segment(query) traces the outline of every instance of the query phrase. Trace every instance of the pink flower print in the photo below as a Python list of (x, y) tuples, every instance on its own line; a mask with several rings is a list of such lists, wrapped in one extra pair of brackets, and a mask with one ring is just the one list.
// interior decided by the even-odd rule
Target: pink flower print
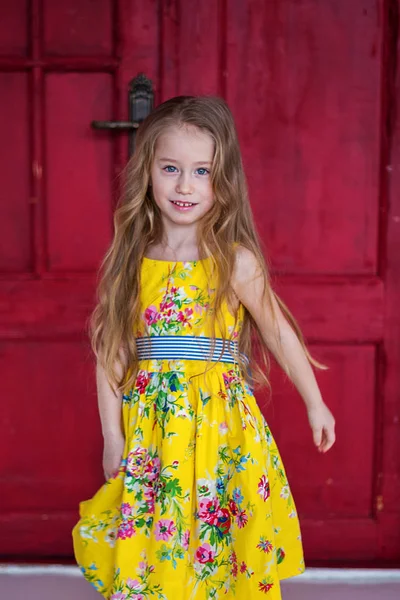
[(127, 473), (136, 478), (144, 480), (146, 483), (155, 481), (159, 478), (161, 464), (159, 458), (150, 456), (145, 448), (141, 448), (139, 447), (128, 454), (127, 461), (127, 468), (126, 466)]
[(220, 435), (225, 435), (227, 433), (228, 429), (228, 425), (225, 421), (221, 423), (220, 422), (219, 428), (219, 432), (222, 434)]
[(237, 556), (235, 551), (232, 551), (232, 552), (229, 557), (229, 561), (234, 564), (237, 563)]
[(137, 388), (140, 394), (144, 393), (149, 382), (150, 378), (147, 372), (143, 370), (140, 370), (137, 376), (135, 387)]
[(178, 290), (179, 289), (175, 286), (171, 286), (170, 290), (171, 294), (175, 294)]
[(161, 464), (159, 457), (153, 457), (155, 458), (150, 459), (145, 465), (144, 471), (147, 477), (146, 477), (148, 481), (153, 481), (159, 477)]
[(145, 561), (141, 561), (139, 564), (139, 568), (141, 571), (145, 571), (147, 567), (147, 563)]
[(154, 571), (154, 566), (152, 565), (149, 566), (147, 562), (145, 561), (141, 561), (139, 564), (139, 568), (137, 571), (139, 576), (142, 577), (145, 575), (146, 569), (150, 573)]
[(243, 560), (240, 566), (240, 571), (241, 573), (245, 573), (247, 569), (247, 566), (245, 562)]
[(228, 510), (225, 507), (218, 512), (218, 517), (217, 524), (219, 529), (221, 530), (223, 534), (227, 534), (229, 531), (231, 524), (231, 517)]
[(238, 383), (239, 379), (235, 371), (236, 370), (230, 369), (227, 373), (223, 373), (223, 377), (226, 387), (228, 387), (233, 383)]
[(266, 539), (262, 536), (261, 535), (260, 541), (257, 545), (256, 547), (266, 553), (268, 553), (272, 551), (273, 547), (273, 545), (271, 541)]
[(146, 324), (150, 325), (154, 324), (157, 320), (159, 315), (158, 314), (157, 309), (154, 305), (150, 305), (145, 311), (144, 313)]
[(238, 572), (237, 556), (235, 552), (233, 551), (230, 557), (230, 561), (232, 564), (231, 570), (231, 574), (235, 577), (237, 576)]
[(172, 319), (173, 315), (175, 315), (171, 309), (170, 309), (164, 314), (166, 323), (170, 323)]
[(187, 530), (183, 533), (182, 542), (182, 546), (184, 550), (188, 550), (190, 541), (190, 532), (191, 531)]
[(229, 504), (229, 509), (232, 515), (235, 516), (238, 514), (238, 507), (236, 503), (232, 500), (229, 500), (228, 506)]
[(155, 495), (154, 488), (150, 485), (145, 485), (144, 488), (144, 494), (145, 500), (148, 506), (147, 511), (147, 513), (152, 514), (155, 512)]
[(265, 502), (269, 497), (270, 495), (270, 489), (269, 482), (265, 475), (263, 475), (260, 479), (258, 486), (258, 495), (259, 493)]
[[(174, 307), (174, 303), (171, 301), (165, 301), (165, 300), (160, 303), (160, 310), (163, 312), (173, 308)], [(172, 311), (169, 311), (169, 315), (171, 312)]]
[(122, 513), (123, 517), (127, 517), (131, 516), (132, 512), (132, 506), (128, 503), (122, 503), (121, 506), (121, 515)]
[(226, 387), (229, 387), (232, 382), (234, 381), (234, 377), (232, 375), (230, 370), (229, 373), (223, 373), (223, 377), (224, 381)]
[(144, 469), (147, 456), (147, 452), (145, 448), (138, 448), (128, 454), (127, 461), (127, 472), (131, 474), (132, 476), (137, 478), (142, 477)]
[(137, 580), (133, 580), (130, 578), (128, 578), (126, 582), (127, 586), (133, 590), (131, 591), (139, 590), (141, 585), (139, 581)]
[(193, 309), (189, 307), (187, 307), (186, 309), (185, 307), (185, 312), (186, 318), (189, 318), (193, 313)]
[(201, 314), (203, 310), (203, 308), (200, 304), (196, 303), (194, 307), (194, 311), (198, 314)]
[(238, 513), (235, 520), (236, 520), (236, 524), (237, 524), (239, 528), (243, 528), (247, 523), (248, 521), (248, 517), (245, 510), (243, 510)]
[(184, 322), (185, 320), (185, 316), (183, 312), (181, 311), (179, 311), (177, 315), (177, 321), (180, 322)]
[(134, 600), (145, 600), (145, 599), (144, 595), (140, 593), (141, 583), (137, 580), (133, 580), (129, 577), (126, 582), (128, 589), (129, 587), (129, 592), (133, 592), (134, 596), (129, 596), (129, 598), (134, 598)]
[(272, 588), (274, 584), (271, 580), (266, 581), (265, 579), (259, 582), (259, 589), (264, 593), (265, 593), (269, 592)]
[(198, 518), (207, 523), (211, 525), (217, 525), (219, 513), (221, 509), (219, 502), (217, 498), (213, 498), (211, 499), (202, 499), (199, 503)]
[(208, 563), (212, 563), (214, 560), (214, 556), (215, 556), (214, 552), (211, 547), (208, 543), (205, 543), (197, 549), (195, 555), (195, 559), (199, 562), (203, 564)]
[(124, 600), (128, 597), (122, 592), (116, 592), (111, 596), (110, 600)]
[(117, 538), (121, 539), (125, 539), (130, 538), (136, 533), (134, 527), (132, 519), (131, 521), (122, 521), (119, 526), (117, 534)]
[(176, 527), (173, 520), (166, 519), (162, 519), (157, 522), (155, 530), (155, 537), (157, 541), (163, 540), (168, 541), (173, 535), (176, 531)]

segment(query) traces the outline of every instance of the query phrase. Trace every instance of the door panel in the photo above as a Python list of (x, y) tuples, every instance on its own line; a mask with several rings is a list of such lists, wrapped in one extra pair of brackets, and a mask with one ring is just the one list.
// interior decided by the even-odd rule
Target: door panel
[(227, 71), (226, 94), (238, 122), (256, 220), (276, 268), (285, 274), (358, 275), (375, 274), (377, 262), (377, 203), (379, 183), (380, 137), (379, 127), (381, 62), (376, 47), (381, 40), (376, 3), (371, 1), (343, 2), (330, 1), (321, 3), (315, 0), (301, 3), (250, 0), (246, 3), (233, 3), (227, 15)]
[[(129, 82), (141, 71), (155, 82), (158, 69), (158, 15), (156, 2), (98, 2), (63, 0), (58, 3), (32, 1), (28, 12), (25, 3), (15, 2), (12, 7), (0, 0), (0, 126), (0, 173), (2, 180), (0, 223), (1, 251), (0, 270), (0, 347), (3, 400), (0, 473), (2, 492), (0, 502), (0, 552), (3, 556), (28, 557), (70, 557), (72, 553), (71, 529), (78, 516), (78, 503), (93, 494), (103, 481), (101, 432), (97, 409), (93, 358), (86, 332), (87, 320), (94, 306), (97, 268), (111, 240), (113, 211), (118, 195), (118, 175), (127, 158), (128, 143), (125, 135), (117, 136), (90, 128), (93, 120), (127, 120), (127, 93)], [(15, 41), (11, 40), (4, 22), (15, 28)], [(30, 54), (25, 58), (25, 44)], [(24, 24), (29, 14), (26, 31)]]
[(92, 0), (66, 0), (56, 3), (51, 0), (43, 0), (43, 41), (47, 55), (63, 57), (67, 56), (90, 57), (94, 55), (108, 57), (113, 54), (113, 25), (114, 21), (113, 8), (114, 3), (109, 0), (96, 0), (95, 4)]
[(49, 270), (54, 271), (94, 271), (111, 235), (112, 209), (113, 150), (111, 134), (102, 132), (94, 133), (89, 126), (94, 115), (100, 120), (108, 120), (112, 112), (112, 75), (105, 73), (49, 73), (45, 83), (45, 101), (46, 105), (45, 138), (47, 172), (50, 176), (46, 179), (47, 231)]
[(14, 72), (0, 72), (0, 128), (2, 140), (0, 144), (0, 177), (8, 200), (0, 202), (0, 268), (2, 272), (23, 272), (30, 271), (32, 267), (31, 258), (29, 187), (29, 123), (28, 100), (28, 79), (26, 73)]

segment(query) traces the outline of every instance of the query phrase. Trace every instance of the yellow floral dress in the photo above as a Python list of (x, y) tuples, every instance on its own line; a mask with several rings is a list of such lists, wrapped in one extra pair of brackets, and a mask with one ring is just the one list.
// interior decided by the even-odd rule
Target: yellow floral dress
[[(188, 600), (281, 598), (279, 580), (303, 573), (304, 565), (300, 529), (295, 505), (277, 447), (250, 387), (245, 381), (233, 353), (207, 364), (212, 367), (204, 374), (205, 360), (203, 343), (210, 339), (210, 317), (216, 280), (209, 270), (211, 258), (190, 262), (174, 262), (144, 258), (141, 267), (141, 320), (135, 327), (140, 355), (139, 370), (134, 386), (124, 392), (122, 402), (125, 448), (118, 474), (105, 482), (92, 498), (79, 504), (80, 519), (73, 529), (74, 553), (84, 576), (104, 598), (111, 600)], [(240, 304), (237, 321), (224, 303), (223, 310), (227, 335), (237, 339), (243, 320), (244, 307)], [(157, 342), (156, 349), (148, 350), (148, 342)]]

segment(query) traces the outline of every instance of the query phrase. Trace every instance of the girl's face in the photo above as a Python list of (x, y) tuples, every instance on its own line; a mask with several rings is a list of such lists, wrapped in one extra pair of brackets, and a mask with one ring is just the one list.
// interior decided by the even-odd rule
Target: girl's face
[(152, 190), (154, 199), (161, 211), (163, 218), (175, 224), (188, 225), (194, 223), (204, 215), (213, 205), (213, 192), (211, 184), (210, 174), (214, 151), (214, 143), (212, 137), (194, 126), (171, 126), (158, 138), (151, 173)]

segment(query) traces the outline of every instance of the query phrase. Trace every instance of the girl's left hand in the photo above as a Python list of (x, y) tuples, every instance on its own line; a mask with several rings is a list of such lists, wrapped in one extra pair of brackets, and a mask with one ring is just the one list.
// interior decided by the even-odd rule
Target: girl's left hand
[(313, 439), (315, 444), (320, 452), (327, 452), (332, 447), (335, 442), (335, 420), (332, 414), (324, 402), (321, 402), (316, 405), (307, 409), (308, 417), (313, 434)]

